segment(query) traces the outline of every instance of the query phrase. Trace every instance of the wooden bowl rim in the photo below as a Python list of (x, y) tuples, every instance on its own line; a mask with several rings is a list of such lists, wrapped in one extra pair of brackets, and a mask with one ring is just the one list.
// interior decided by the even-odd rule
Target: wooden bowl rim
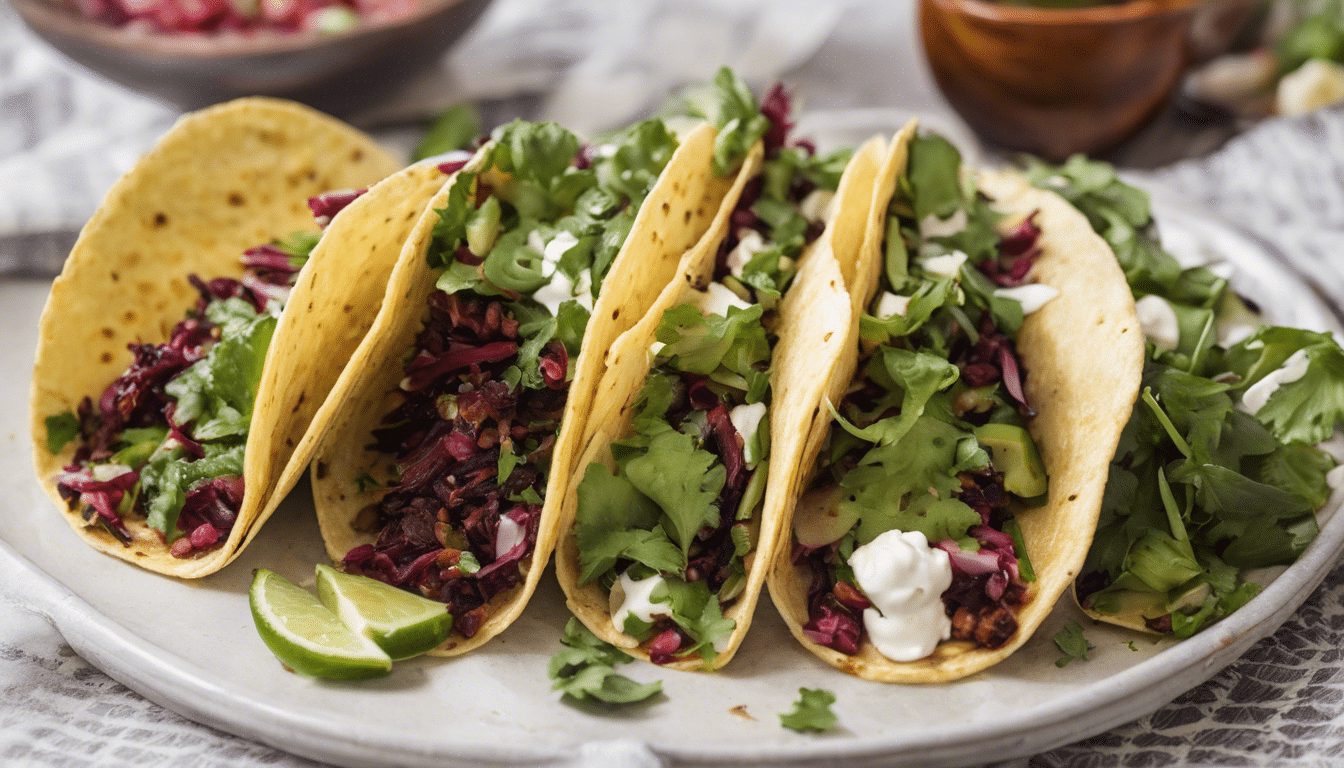
[(108, 25), (83, 17), (51, 0), (8, 0), (25, 21), (37, 31), (63, 35), (106, 50), (146, 57), (172, 57), (202, 61), (237, 59), (272, 56), (344, 45), (357, 38), (400, 32), (468, 0), (422, 0), (423, 5), (410, 15), (396, 19), (363, 24), (342, 32), (332, 33), (310, 30), (291, 33), (261, 33), (253, 35), (161, 34)]
[(983, 0), (923, 0), (923, 4), (937, 7), (944, 14), (968, 16), (991, 22), (1029, 26), (1097, 25), (1123, 23), (1149, 17), (1185, 14), (1205, 0), (1131, 0), (1127, 2), (1081, 8), (1057, 9), (1002, 4)]

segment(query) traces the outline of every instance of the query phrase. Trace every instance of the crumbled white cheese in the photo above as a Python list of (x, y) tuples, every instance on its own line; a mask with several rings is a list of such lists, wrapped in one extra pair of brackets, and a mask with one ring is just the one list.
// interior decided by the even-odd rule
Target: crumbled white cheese
[(1146, 337), (1160, 349), (1168, 351), (1175, 349), (1179, 345), (1180, 333), (1179, 324), (1174, 310), (1166, 300), (1159, 296), (1150, 294), (1143, 297), (1136, 302), (1136, 310), (1141, 327)]
[(768, 245), (756, 230), (747, 230), (737, 245), (727, 256), (726, 263), (732, 275), (738, 278), (742, 277), (744, 268), (756, 254), (767, 249)]
[(911, 297), (898, 295), (888, 291), (884, 291), (878, 302), (875, 316), (879, 319), (886, 319), (893, 316), (906, 314)]
[(1019, 286), (995, 289), (994, 296), (1011, 299), (1018, 302), (1022, 308), (1022, 312), (1024, 316), (1031, 314), (1059, 295), (1059, 291), (1052, 286), (1045, 284), (1028, 284)]
[(131, 467), (120, 464), (110, 463), (108, 464), (95, 464), (90, 471), (94, 480), (100, 482), (108, 482), (126, 473), (134, 471)]
[(927, 238), (952, 236), (964, 230), (967, 225), (967, 217), (964, 210), (959, 209), (946, 219), (941, 219), (932, 213), (926, 216), (919, 222), (919, 230), (922, 237)]
[(580, 271), (577, 283), (571, 281), (563, 272), (556, 270), (550, 275), (550, 282), (537, 289), (532, 295), (533, 299), (549, 309), (552, 315), (558, 314), (560, 304), (573, 298), (582, 306), (591, 312), (593, 304), (591, 293), (591, 270), (585, 269)]
[(1266, 405), (1270, 397), (1281, 385), (1297, 381), (1307, 373), (1310, 362), (1304, 350), (1298, 350), (1286, 360), (1282, 366), (1268, 374), (1246, 389), (1238, 406), (1243, 411), (1253, 415)]
[(799, 213), (810, 222), (823, 222), (827, 220), (831, 211), (835, 197), (835, 193), (831, 191), (817, 188), (807, 195), (799, 205)]
[(730, 289), (718, 282), (711, 282), (704, 291), (695, 291), (694, 302), (704, 315), (717, 315), (726, 317), (729, 307), (737, 307), (741, 309), (749, 309), (752, 305), (741, 299)]
[(961, 267), (968, 259), (967, 254), (961, 251), (954, 251), (947, 254), (925, 258), (921, 264), (925, 271), (931, 274), (946, 277), (956, 277)]

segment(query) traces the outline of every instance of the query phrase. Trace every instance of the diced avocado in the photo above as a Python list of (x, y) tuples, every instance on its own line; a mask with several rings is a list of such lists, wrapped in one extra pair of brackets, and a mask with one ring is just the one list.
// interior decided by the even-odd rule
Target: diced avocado
[(807, 491), (800, 498), (795, 508), (793, 523), (794, 533), (799, 543), (806, 547), (813, 548), (829, 545), (843, 537), (857, 522), (859, 516), (856, 506), (848, 507), (849, 512), (842, 512), (840, 506), (843, 490), (837, 485), (829, 485)]
[(976, 428), (975, 433), (977, 440), (992, 452), (994, 469), (1004, 473), (1004, 485), (1008, 491), (1022, 497), (1034, 497), (1046, 493), (1048, 485), (1046, 473), (1035, 444), (1029, 433), (1023, 428), (1008, 424), (990, 423)]
[(1117, 589), (1108, 589), (1088, 597), (1088, 607), (1096, 612), (1126, 619), (1135, 624), (1149, 618), (1156, 618), (1169, 612), (1164, 593), (1148, 591)]
[(1186, 609), (1198, 609), (1202, 607), (1211, 592), (1210, 586), (1201, 576), (1171, 591), (1168, 595), (1168, 608), (1173, 612)]
[(492, 195), (479, 206), (466, 223), (465, 230), (468, 248), (476, 256), (483, 257), (489, 254), (494, 245), (500, 230), (501, 207), (497, 198)]

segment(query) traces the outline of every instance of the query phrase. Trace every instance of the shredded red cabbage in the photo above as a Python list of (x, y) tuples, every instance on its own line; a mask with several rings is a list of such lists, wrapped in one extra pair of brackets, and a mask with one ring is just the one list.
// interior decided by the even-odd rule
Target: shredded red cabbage
[[(520, 582), (523, 566), (535, 545), (542, 505), (519, 500), (526, 490), (541, 496), (545, 489), (544, 466), (552, 449), (568, 390), (563, 378), (554, 389), (547, 373), (568, 368), (563, 344), (547, 345), (540, 361), (547, 388), (512, 390), (500, 377), (516, 362), (519, 343), (518, 324), (498, 300), (437, 291), (428, 299), (429, 315), (399, 390), (403, 402), (384, 418), (382, 427), (374, 431), (375, 448), (395, 456), (401, 479), (366, 513), (378, 535), (375, 543), (354, 548), (344, 558), (342, 567), (447, 603), (458, 633), (470, 638), (488, 614), (490, 599)], [(497, 551), (502, 518), (517, 526), (523, 536), (505, 551)], [(502, 482), (499, 476), (501, 448), (520, 457)], [(479, 569), (463, 568), (468, 553)]]

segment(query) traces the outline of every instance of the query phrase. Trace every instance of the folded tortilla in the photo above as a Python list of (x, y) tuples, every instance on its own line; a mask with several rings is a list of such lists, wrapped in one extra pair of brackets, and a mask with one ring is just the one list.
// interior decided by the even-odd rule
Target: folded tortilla
[[(575, 455), (584, 442), (597, 383), (612, 363), (609, 354), (615, 339), (645, 316), (676, 273), (684, 254), (706, 238), (706, 231), (721, 224), (723, 207), (740, 193), (742, 174), (719, 178), (710, 170), (714, 130), (704, 125), (683, 136), (636, 215), (630, 231), (604, 279), (602, 291), (593, 308), (570, 384), (561, 426), (553, 450), (536, 542), (520, 567), (526, 578), (487, 602), (487, 616), (470, 639), (455, 630), (431, 655), (456, 656), (480, 646), (508, 627), (524, 609), (549, 560), (559, 528), (558, 512), (571, 478)], [(390, 279), (383, 308), (331, 397), (335, 412), (315, 456), (312, 477), (314, 499), (328, 555), (339, 564), (352, 548), (375, 541), (376, 533), (356, 529), (360, 513), (381, 498), (385, 490), (360, 483), (361, 475), (375, 467), (374, 475), (395, 476), (392, 458), (370, 447), (371, 435), (389, 409), (388, 396), (403, 378), (404, 356), (425, 323), (427, 298), (433, 293), (440, 270), (430, 267), (426, 258), (438, 217), (435, 211), (447, 205), (448, 188), (444, 188), (417, 224)]]
[[(307, 465), (326, 396), (379, 309), (388, 277), (410, 228), (446, 177), (433, 166), (416, 166), (390, 176), (399, 166), (396, 158), (360, 132), (304, 106), (252, 97), (186, 115), (110, 192), (81, 234), (51, 292), (42, 317), (31, 398), (36, 473), (78, 535), (99, 550), (162, 574), (191, 578), (208, 575), (232, 561), (259, 530)], [(251, 419), (244, 460), (245, 495), (227, 540), (183, 559), (172, 556), (163, 537), (142, 519), (124, 519), (133, 539), (127, 546), (100, 527), (92, 527), (58, 495), (54, 478), (74, 453), (73, 443), (54, 456), (46, 448), (45, 417), (74, 409), (85, 396), (95, 400), (132, 360), (127, 344), (164, 341), (199, 295), (186, 279), (193, 273), (205, 280), (241, 275), (243, 251), (302, 230), (317, 230), (306, 199), (332, 190), (364, 188), (386, 177), (333, 218), (298, 278), (268, 349)]]
[[(865, 635), (858, 653), (852, 657), (812, 641), (802, 631), (809, 619), (808, 592), (812, 577), (808, 564), (792, 562), (793, 535), (779, 537), (768, 578), (771, 595), (793, 634), (807, 649), (832, 666), (865, 679), (884, 682), (933, 683), (959, 679), (1000, 662), (1027, 641), (1080, 570), (1097, 524), (1109, 462), (1137, 394), (1143, 363), (1143, 337), (1125, 280), (1104, 242), (1092, 230), (1084, 216), (1055, 194), (1033, 189), (1013, 173), (981, 173), (978, 186), (1012, 222), (1036, 212), (1041, 252), (1031, 273), (1034, 281), (1055, 287), (1060, 295), (1026, 317), (1016, 341), (1022, 363), (1029, 372), (1024, 390), (1038, 412), (1029, 427), (1049, 477), (1048, 503), (1015, 514), (1036, 575), (1017, 618), (1018, 630), (1005, 645), (992, 650), (961, 641), (942, 641), (931, 656), (911, 662), (895, 662), (880, 654)], [(820, 316), (849, 306), (854, 324), (876, 292), (882, 261), (881, 247), (887, 204), (906, 165), (911, 125), (896, 138), (875, 186), (875, 197), (853, 284), (847, 286), (851, 302), (829, 296), (830, 308), (819, 304), (808, 308)], [(805, 488), (832, 419), (823, 401), (816, 401), (792, 499)], [(826, 362), (834, 372), (823, 397), (839, 404), (857, 368), (858, 348), (850, 344), (839, 363)], [(792, 508), (783, 522), (785, 532), (792, 531)]]
[[(756, 539), (745, 557), (746, 581), (742, 591), (722, 613), (735, 624), (731, 634), (708, 663), (695, 656), (679, 658), (662, 666), (686, 670), (718, 669), (731, 660), (747, 634), (766, 575), (769, 557), (786, 525), (797, 483), (793, 482), (808, 433), (799, 429), (802, 413), (817, 403), (819, 386), (832, 378), (826, 362), (836, 363), (857, 340), (857, 326), (851, 323), (844, 283), (858, 265), (855, 255), (835, 259), (834, 252), (856, 252), (863, 239), (874, 180), (885, 151), (885, 142), (878, 138), (862, 146), (849, 162), (840, 181), (823, 232), (799, 258), (798, 272), (778, 307), (779, 335), (771, 356), (771, 443), (768, 464), (756, 470), (768, 472)], [(610, 595), (596, 580), (580, 585), (581, 553), (575, 529), (578, 510), (577, 481), (591, 464), (598, 463), (611, 473), (617, 469), (609, 444), (633, 434), (634, 406), (652, 364), (650, 348), (665, 310), (690, 300), (694, 291), (713, 281), (716, 257), (738, 195), (731, 195), (709, 235), (683, 257), (679, 277), (666, 288), (642, 320), (613, 343), (608, 368), (598, 387), (584, 452), (574, 466), (576, 478), (569, 486), (559, 520), (560, 537), (556, 549), (556, 574), (566, 594), (568, 607), (596, 636), (648, 661), (649, 649), (613, 623)], [(743, 179), (759, 172), (762, 154), (758, 144), (743, 166)], [(844, 312), (816, 313), (809, 309), (832, 305), (831, 296), (845, 302)]]

